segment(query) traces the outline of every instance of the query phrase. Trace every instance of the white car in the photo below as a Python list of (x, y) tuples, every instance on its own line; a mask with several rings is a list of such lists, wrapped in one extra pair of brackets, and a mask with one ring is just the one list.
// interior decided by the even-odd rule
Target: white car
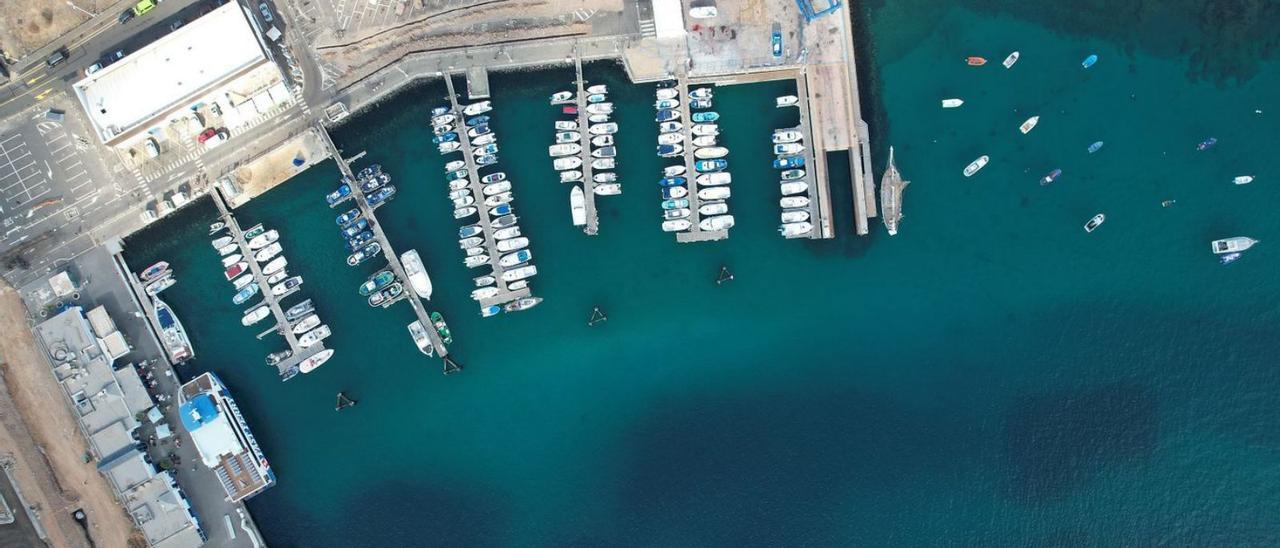
[(267, 3), (263, 2), (259, 4), (259, 8), (265, 22), (269, 23), (273, 22), (274, 19), (268, 7)]
[(159, 150), (158, 145), (153, 138), (147, 138), (144, 142), (144, 147), (147, 154), (149, 158), (156, 158), (159, 154)]

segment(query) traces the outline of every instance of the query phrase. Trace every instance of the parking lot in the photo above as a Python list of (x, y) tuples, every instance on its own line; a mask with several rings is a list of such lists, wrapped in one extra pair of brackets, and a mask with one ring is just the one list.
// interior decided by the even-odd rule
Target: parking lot
[(68, 132), (63, 123), (38, 116), (5, 130), (0, 130), (0, 207), (3, 229), (0, 242), (7, 243), (46, 221), (55, 220), (66, 222), (76, 220), (83, 210), (97, 204), (101, 189), (94, 181), (106, 179), (93, 176), (86, 162), (93, 162), (87, 141)]

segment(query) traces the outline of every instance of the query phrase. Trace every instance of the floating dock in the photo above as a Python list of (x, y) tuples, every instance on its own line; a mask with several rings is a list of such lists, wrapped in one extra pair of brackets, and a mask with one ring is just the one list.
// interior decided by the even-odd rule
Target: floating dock
[(279, 297), (274, 296), (260, 265), (253, 257), (255, 251), (250, 249), (244, 238), (243, 233), (236, 219), (229, 211), (229, 207), (220, 187), (216, 186), (211, 194), (220, 214), (220, 220), (226, 224), (226, 229), (240, 250), (244, 261), (248, 263), (255, 282), (260, 288), (259, 293), (270, 309), (277, 323), (275, 329), (285, 338), (292, 353), (290, 357), (276, 364), (280, 376), (286, 380), (295, 375), (297, 364), (326, 349), (322, 341), (306, 348), (301, 347), (279, 303)]
[(592, 136), (589, 131), (589, 114), (586, 109), (587, 103), (586, 85), (583, 76), (581, 58), (577, 55), (575, 46), (574, 64), (575, 66), (577, 91), (575, 96), (578, 113), (578, 122), (581, 146), (581, 153), (583, 178), (584, 204), (586, 223), (583, 230), (588, 235), (596, 235), (598, 231), (598, 215), (596, 210), (592, 161), (591, 150), (591, 140)]
[[(485, 249), (490, 258), (489, 266), (491, 266), (499, 293), (491, 298), (479, 300), (481, 308), (508, 303), (531, 295), (531, 290), (527, 287), (517, 290), (508, 290), (508, 282), (502, 279), (502, 274), (506, 269), (499, 264), (499, 258), (502, 254), (496, 247), (497, 240), (494, 234), (496, 230), (492, 225), (489, 209), (483, 202), (485, 195), (483, 191), (484, 185), (481, 180), (470, 142), (462, 106), (458, 102), (451, 75), (446, 74), (444, 78), (448, 91), (448, 96), (453, 114), (457, 117), (457, 133), (466, 167), (471, 191), (476, 200), (475, 204), (484, 240)], [(511, 189), (514, 197), (514, 182)], [(424, 322), (424, 326), (432, 324)]]
[[(399, 259), (399, 255), (395, 252), (376, 218), (373, 209), (369, 204), (348, 161), (342, 157), (341, 153), (325, 128), (317, 124), (316, 128), (329, 152), (336, 162), (343, 176), (350, 181), (351, 193), (363, 216), (369, 220), (369, 225), (382, 249), (382, 253), (394, 273), (402, 283), (408, 283), (409, 279)], [(418, 296), (411, 288), (405, 288), (404, 294), (418, 320), (424, 327), (436, 355), (446, 361), (446, 373), (450, 367), (447, 348), (436, 330), (428, 312)]]
[(676, 88), (678, 92), (681, 128), (684, 139), (682, 143), (685, 172), (687, 183), (690, 214), (688, 218), (692, 224), (688, 230), (676, 232), (676, 241), (680, 243), (723, 240), (728, 238), (728, 230), (705, 231), (700, 226), (701, 215), (699, 211), (701, 201), (698, 196), (697, 173), (694, 166), (695, 161), (692, 130), (693, 122), (689, 105), (690, 99), (688, 92), (689, 82), (688, 76), (683, 73), (677, 77)]

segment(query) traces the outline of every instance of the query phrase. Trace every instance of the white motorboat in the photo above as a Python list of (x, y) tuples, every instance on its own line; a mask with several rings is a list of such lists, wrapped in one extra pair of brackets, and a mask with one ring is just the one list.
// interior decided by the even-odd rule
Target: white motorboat
[(1019, 127), (1020, 132), (1024, 134), (1028, 133), (1037, 125), (1039, 120), (1039, 116), (1032, 116), (1022, 123)]
[(494, 183), (483, 187), (482, 191), (485, 196), (492, 196), (510, 191), (512, 186), (510, 181), (501, 181), (503, 182)]
[(801, 209), (796, 209), (794, 210), (784, 210), (781, 215), (781, 219), (782, 223), (791, 223), (804, 222), (809, 220), (810, 215), (808, 211)]
[(663, 168), (663, 173), (664, 177), (675, 177), (679, 176), (684, 175), (686, 171), (686, 167), (683, 165), (674, 165), (672, 166), (667, 166)]
[(659, 144), (681, 144), (684, 140), (684, 135), (681, 133), (675, 132), (677, 133), (662, 133), (658, 135), (657, 142)]
[(735, 223), (733, 215), (719, 215), (702, 219), (699, 224), (699, 228), (707, 231), (722, 230), (726, 230), (733, 227)]
[(712, 173), (706, 173), (697, 175), (695, 179), (696, 183), (701, 186), (717, 186), (730, 184), (732, 180), (732, 175), (728, 172), (714, 172)]
[(460, 249), (466, 249), (479, 246), (484, 243), (484, 238), (481, 236), (471, 236), (459, 240)]
[(708, 147), (704, 148), (698, 148), (694, 150), (694, 156), (698, 159), (709, 159), (722, 158), (728, 154), (728, 149), (723, 147)]
[(710, 99), (714, 96), (711, 88), (705, 87), (700, 87), (689, 91), (688, 95), (692, 98), (697, 99)]
[(570, 143), (575, 143), (581, 141), (581, 133), (574, 131), (557, 132), (555, 136), (555, 141), (557, 144)]
[(512, 282), (508, 283), (508, 290), (513, 291), (517, 291), (528, 287), (528, 279), (524, 280), (519, 280)]
[(684, 147), (681, 145), (659, 145), (656, 153), (660, 157), (667, 158), (671, 158), (683, 155)]
[(449, 182), (448, 185), (450, 191), (454, 191), (466, 189), (470, 186), (470, 181), (465, 179), (456, 179)]
[(802, 153), (805, 149), (805, 147), (798, 143), (784, 143), (780, 144), (775, 144), (773, 148), (774, 153), (778, 155), (794, 155)]
[(698, 190), (697, 195), (700, 200), (721, 200), (728, 199), (731, 195), (731, 189), (727, 186), (717, 186), (713, 187), (702, 188)]
[(799, 142), (803, 139), (803, 135), (800, 131), (792, 130), (781, 130), (775, 132), (772, 137), (773, 143), (778, 144)]
[(655, 93), (655, 98), (658, 100), (666, 100), (673, 99), (678, 96), (678, 90), (674, 88), (658, 88)]
[[(235, 289), (238, 290), (242, 289), (254, 281), (253, 273), (247, 273), (234, 279), (232, 282)], [(172, 279), (171, 277), (166, 279)]]
[(572, 224), (575, 226), (582, 226), (586, 224), (585, 199), (585, 194), (580, 186), (574, 185), (570, 193), (570, 200)]
[(602, 184), (596, 184), (593, 188), (593, 193), (598, 196), (617, 195), (621, 194), (622, 190), (620, 183), (604, 183)]
[(504, 215), (494, 218), (490, 223), (493, 228), (504, 228), (514, 226), (518, 221), (518, 216), (514, 215)]
[(326, 338), (331, 334), (330, 328), (326, 325), (321, 325), (297, 338), (300, 347), (305, 348), (312, 346), (320, 342)]
[(1211, 242), (1211, 248), (1214, 254), (1222, 254), (1246, 251), (1258, 242), (1258, 240), (1242, 236), (1216, 240)]
[(272, 229), (251, 239), (248, 243), (248, 247), (252, 250), (257, 250), (265, 247), (270, 244), (275, 242), (278, 238), (279, 234), (277, 230)]
[(476, 202), (475, 197), (468, 195), (453, 199), (452, 202), (456, 210), (471, 206)]
[(573, 102), (574, 98), (574, 93), (571, 91), (558, 91), (551, 95), (550, 100), (550, 104), (555, 105), (566, 103)]
[(519, 237), (505, 240), (500, 240), (496, 242), (496, 249), (500, 252), (507, 253), (528, 247), (529, 239), (526, 237)]
[(592, 160), (591, 165), (592, 169), (597, 170), (605, 170), (614, 169), (616, 166), (616, 158), (597, 158)]
[(559, 171), (576, 169), (582, 166), (582, 162), (581, 158), (574, 156), (576, 157), (564, 157), (558, 158), (553, 161), (553, 168)]
[(1105, 214), (1099, 213), (1090, 219), (1084, 226), (1085, 231), (1091, 233), (1099, 226), (1105, 222)]
[(783, 237), (793, 237), (802, 236), (808, 234), (812, 231), (812, 224), (808, 222), (798, 222), (796, 223), (785, 223), (780, 226), (779, 231)]
[(594, 173), (592, 177), (593, 182), (598, 183), (607, 183), (616, 182), (617, 178), (617, 173), (613, 172), (601, 172), (597, 173)]
[(235, 240), (230, 236), (222, 236), (212, 241), (211, 244), (216, 250), (232, 243)]
[(696, 147), (709, 147), (716, 146), (717, 141), (716, 136), (704, 135), (694, 137), (691, 142)]
[(611, 147), (604, 147), (596, 149), (591, 151), (591, 156), (594, 158), (614, 158), (616, 155), (616, 147), (609, 146)]
[(710, 203), (705, 203), (699, 206), (698, 211), (700, 215), (708, 216), (728, 214), (729, 208), (727, 204), (723, 202), (712, 202)]
[(283, 269), (287, 264), (287, 259), (280, 255), (271, 261), (262, 268), (263, 274), (268, 275), (268, 276)]
[(594, 103), (586, 106), (586, 111), (590, 114), (596, 115), (603, 114), (611, 114), (613, 111), (613, 104), (609, 102), (605, 102), (603, 103)]
[(237, 254), (230, 255), (222, 258), (222, 264), (223, 268), (226, 268), (241, 261), (243, 257), (242, 255), (237, 253)]
[(511, 282), (528, 278), (537, 275), (537, 267), (534, 265), (526, 265), (509, 270), (504, 271), (501, 275), (501, 279), (506, 282)]
[(1020, 51), (1014, 51), (1006, 57), (1002, 64), (1004, 68), (1008, 69), (1012, 67), (1018, 60), (1020, 56)]
[(799, 100), (797, 96), (793, 95), (787, 95), (776, 98), (776, 107), (783, 107), (794, 106), (798, 105)]
[(554, 126), (557, 131), (578, 131), (579, 126), (577, 121), (565, 121), (555, 121)]
[(457, 171), (464, 168), (466, 165), (465, 161), (461, 160), (452, 160), (445, 165), (445, 171), (450, 172)]
[(439, 143), (438, 149), (441, 154), (454, 152), (460, 150), (461, 146), (460, 142), (454, 141), (449, 141), (451, 142)]
[(298, 366), (299, 372), (305, 374), (315, 370), (328, 361), (335, 353), (335, 349), (326, 349), (311, 356), (300, 362)]
[(503, 204), (509, 203), (512, 201), (513, 197), (512, 193), (508, 192), (504, 192), (496, 195), (485, 198), (484, 203), (485, 207), (494, 207)]
[(486, 275), (473, 278), (474, 283), (476, 287), (482, 287), (492, 285), (496, 282), (496, 278), (491, 275)]
[(471, 296), (473, 300), (479, 301), (497, 296), (500, 291), (497, 287), (490, 286), (477, 289), (472, 291)]
[(553, 157), (560, 157), (578, 154), (582, 150), (581, 145), (574, 143), (564, 143), (560, 144), (552, 145), (549, 148), (549, 155)]
[(271, 275), (267, 279), (268, 285), (273, 285), (278, 283), (284, 280), (289, 276), (287, 270), (283, 269)]
[(271, 315), (271, 310), (269, 306), (263, 303), (245, 312), (242, 318), (242, 325), (247, 327), (262, 320)]
[(781, 208), (798, 208), (807, 207), (810, 202), (808, 197), (802, 196), (785, 196), (780, 199), (779, 204)]
[(433, 290), (432, 283), (417, 251), (412, 249), (401, 254), (401, 261), (406, 275), (411, 286), (414, 291), (420, 298), (429, 300)]
[(488, 263), (490, 259), (488, 255), (483, 253), (478, 255), (469, 256), (464, 259), (464, 265), (468, 268), (475, 268)]
[(311, 313), (302, 318), (292, 326), (291, 331), (296, 335), (300, 335), (317, 327), (320, 325), (321, 321), (318, 315)]
[(408, 329), (419, 351), (428, 356), (434, 356), (434, 348), (431, 343), (428, 333), (420, 321), (415, 320), (408, 325)]
[(464, 206), (460, 207), (456, 207), (454, 211), (454, 219), (463, 219), (472, 215), (476, 214), (478, 212), (478, 208), (473, 206)]
[(474, 146), (481, 146), (496, 143), (496, 135), (492, 133), (481, 135), (472, 139), (470, 143)]
[(604, 94), (608, 93), (607, 85), (603, 84), (597, 84), (586, 87), (586, 92), (590, 94)]
[(618, 124), (611, 121), (610, 123), (596, 124), (589, 127), (588, 130), (591, 135), (604, 135), (617, 133), (618, 129)]
[(1254, 179), (1254, 176), (1248, 175), (1243, 176), (1238, 176), (1233, 179), (1233, 183), (1237, 185), (1242, 185), (1251, 183)]
[(588, 122), (592, 124), (600, 124), (609, 122), (610, 118), (610, 114), (590, 114), (588, 117)]
[(780, 191), (783, 196), (790, 196), (803, 193), (807, 191), (807, 184), (803, 181), (792, 181), (780, 184)]
[(687, 208), (676, 208), (678, 209), (666, 210), (663, 211), (663, 216), (664, 220), (669, 220), (685, 218), (691, 214), (691, 209)]
[(674, 121), (662, 122), (664, 123), (659, 124), (659, 129), (661, 133), (666, 133), (679, 132), (683, 127), (682, 122)]
[(466, 188), (461, 188), (463, 189), (453, 190), (449, 192), (448, 196), (450, 200), (457, 200), (468, 197), (472, 196), (470, 189)]
[(969, 177), (981, 170), (989, 161), (989, 156), (983, 155), (978, 158), (966, 166), (963, 171), (965, 177)]
[(613, 146), (615, 143), (613, 135), (598, 135), (593, 137), (592, 137), (590, 141), (592, 145), (598, 147), (609, 146)]
[(491, 102), (486, 100), (468, 105), (463, 109), (463, 113), (467, 116), (475, 116), (492, 110)]
[(519, 226), (513, 226), (497, 230), (494, 233), (494, 238), (498, 240), (503, 240), (515, 238), (522, 236)]
[(719, 124), (711, 123), (705, 124), (694, 124), (690, 129), (691, 133), (698, 136), (715, 136), (719, 134), (718, 125)]
[(431, 122), (433, 126), (442, 126), (454, 123), (456, 119), (456, 115), (447, 113), (441, 115), (435, 116), (431, 118)]
[(691, 228), (692, 224), (690, 220), (686, 219), (676, 219), (674, 220), (667, 220), (662, 223), (661, 228), (664, 232), (676, 232), (685, 231)]
[(271, 292), (273, 296), (279, 297), (283, 296), (298, 287), (303, 283), (303, 278), (300, 276), (292, 276), (271, 287)]
[(582, 171), (576, 170), (570, 170), (568, 171), (563, 171), (559, 172), (560, 183), (580, 181), (583, 177)]
[(948, 98), (941, 101), (942, 108), (958, 108), (964, 104), (964, 100), (957, 98)]
[(231, 243), (221, 247), (217, 250), (220, 256), (225, 256), (234, 252), (240, 248), (236, 243)]
[(502, 256), (499, 259), (499, 265), (505, 268), (509, 268), (530, 261), (532, 258), (532, 252), (526, 249), (522, 249)]

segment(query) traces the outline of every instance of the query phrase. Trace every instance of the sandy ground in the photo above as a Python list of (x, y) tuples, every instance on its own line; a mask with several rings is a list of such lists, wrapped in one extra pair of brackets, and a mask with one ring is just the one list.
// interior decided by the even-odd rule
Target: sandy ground
[[(17, 59), (42, 46), (58, 38), (89, 18), (87, 14), (72, 7), (64, 0), (0, 0), (0, 9), (5, 15), (0, 18), (0, 48), (9, 58)], [(116, 2), (109, 0), (72, 0), (77, 7), (97, 14), (111, 6)]]
[[(241, 188), (241, 193), (232, 199), (232, 207), (236, 207), (280, 184), (311, 166), (327, 158), (328, 155), (321, 140), (314, 132), (308, 131), (284, 143), (266, 154), (235, 170), (231, 175)], [(294, 158), (300, 158), (304, 163), (300, 166), (293, 166)]]
[[(55, 546), (89, 546), (78, 525), (68, 517), (74, 508), (82, 508), (88, 517), (93, 544), (100, 547), (123, 547), (135, 545), (140, 536), (122, 507), (117, 502), (105, 478), (96, 471), (94, 464), (83, 461), (88, 449), (58, 384), (38, 350), (17, 291), (0, 283), (0, 369), (9, 397), (0, 397), (0, 448), (10, 451), (26, 465), (16, 471), (25, 495), (41, 498), (42, 520)], [(54, 476), (41, 481), (41, 469), (47, 472), (51, 468)], [(34, 482), (35, 488), (22, 477)]]

